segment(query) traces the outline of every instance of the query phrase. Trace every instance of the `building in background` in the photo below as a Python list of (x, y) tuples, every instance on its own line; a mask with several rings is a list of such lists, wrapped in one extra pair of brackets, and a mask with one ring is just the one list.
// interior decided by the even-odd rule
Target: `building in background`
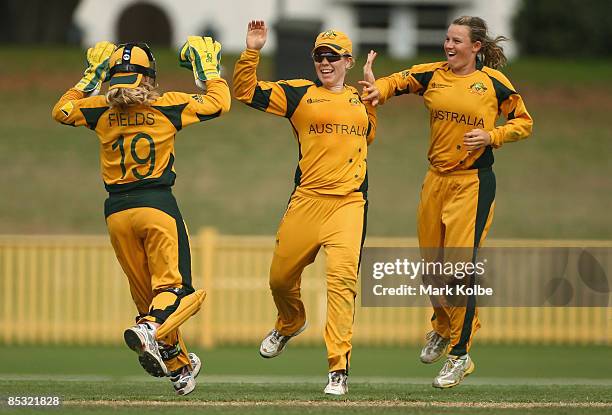
[[(246, 23), (252, 19), (263, 19), (273, 28), (279, 20), (294, 20), (319, 22), (321, 28), (337, 28), (346, 32), (354, 40), (356, 53), (363, 53), (371, 48), (398, 58), (407, 58), (423, 52), (439, 51), (449, 22), (459, 15), (476, 15), (482, 17), (488, 22), (493, 34), (512, 35), (511, 21), (518, 5), (518, 0), (259, 0), (255, 1), (245, 0), (204, 1), (194, 0), (107, 0), (102, 2), (93, 0), (82, 0), (75, 12), (75, 22), (83, 31), (83, 45), (89, 45), (104, 38), (113, 41), (144, 40), (154, 44), (178, 47), (190, 34), (212, 34), (222, 41), (225, 52), (239, 52), (245, 47)], [(275, 51), (277, 44), (276, 32), (272, 29), (266, 49), (267, 53)], [(517, 53), (514, 41), (505, 43), (506, 54), (511, 57)]]

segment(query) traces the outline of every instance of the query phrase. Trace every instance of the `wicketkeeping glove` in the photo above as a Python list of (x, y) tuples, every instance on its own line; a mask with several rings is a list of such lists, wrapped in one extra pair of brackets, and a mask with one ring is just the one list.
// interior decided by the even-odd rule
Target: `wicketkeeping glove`
[(86, 93), (90, 93), (96, 90), (99, 90), (103, 81), (105, 80), (109, 66), (109, 58), (116, 48), (115, 45), (107, 41), (103, 41), (97, 43), (87, 51), (87, 62), (88, 66), (84, 73), (83, 78), (76, 84), (74, 88)]
[(187, 41), (181, 48), (179, 54), (179, 62), (180, 66), (193, 70), (196, 81), (206, 81), (220, 78), (221, 44), (210, 37), (194, 36), (189, 36)]

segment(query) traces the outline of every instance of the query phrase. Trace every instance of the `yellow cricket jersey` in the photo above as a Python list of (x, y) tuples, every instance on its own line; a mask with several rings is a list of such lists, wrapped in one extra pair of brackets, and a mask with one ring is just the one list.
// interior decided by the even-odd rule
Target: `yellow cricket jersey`
[(167, 92), (149, 106), (136, 106), (123, 110), (110, 107), (104, 96), (85, 97), (83, 92), (73, 89), (68, 90), (60, 99), (52, 110), (53, 118), (60, 123), (73, 126), (85, 126), (95, 131), (99, 139), (102, 176), (106, 188), (109, 193), (127, 192), (131, 190), (173, 186), (175, 180), (174, 163), (174, 142), (176, 132), (189, 125), (212, 119), (229, 110), (231, 98), (228, 86), (224, 79), (207, 81), (207, 94), (190, 94), (178, 92)]
[[(500, 72), (485, 66), (479, 68), (471, 74), (463, 76), (454, 74), (450, 69), (447, 62), (432, 63), (416, 65), (406, 70), (376, 80), (376, 85), (381, 94), (380, 99), (381, 104), (394, 95), (417, 93), (423, 96), (425, 105), (430, 112), (430, 143), (428, 158), (432, 167), (442, 173), (457, 170), (492, 166), (494, 160), (491, 147), (499, 148), (503, 143), (517, 141), (528, 137), (532, 130), (533, 121), (526, 109), (521, 97), (506, 77)], [(492, 145), (473, 151), (467, 151), (463, 145), (463, 135), (473, 129), (487, 130), (491, 136)], [(501, 113), (508, 120), (502, 125), (496, 127), (496, 120)]]
[(246, 49), (241, 55), (235, 67), (233, 82), (234, 94), (237, 99), (256, 109), (287, 118), (290, 122), (299, 147), (299, 160), (295, 178), (296, 187), (324, 195), (345, 195), (357, 191), (367, 193), (367, 146), (374, 139), (376, 126), (376, 113), (373, 107), (364, 104), (355, 88), (348, 86), (338, 93), (327, 90), (319, 83), (301, 79), (273, 82), (257, 81), (256, 71), (259, 60), (259, 51)]

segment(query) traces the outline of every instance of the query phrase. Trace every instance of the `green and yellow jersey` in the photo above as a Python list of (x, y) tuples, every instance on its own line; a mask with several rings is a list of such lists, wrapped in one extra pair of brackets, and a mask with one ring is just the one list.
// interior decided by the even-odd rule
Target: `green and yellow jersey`
[(120, 193), (132, 190), (172, 186), (175, 180), (174, 161), (174, 146), (175, 134), (188, 125), (212, 119), (229, 110), (231, 98), (228, 86), (224, 79), (207, 81), (207, 94), (190, 94), (178, 92), (166, 92), (149, 106), (133, 106), (124, 110), (110, 107), (104, 96), (85, 97), (83, 92), (73, 89), (68, 90), (60, 99), (52, 110), (53, 118), (60, 123), (73, 126), (85, 126), (96, 132), (100, 143), (100, 160), (103, 180), (108, 193)]
[(299, 160), (295, 178), (296, 187), (319, 194), (328, 195), (346, 195), (356, 191), (367, 192), (367, 146), (374, 140), (376, 125), (376, 114), (374, 108), (363, 103), (357, 90), (349, 86), (345, 86), (342, 91), (336, 93), (328, 90), (319, 83), (301, 79), (274, 82), (258, 81), (256, 71), (259, 60), (259, 51), (246, 49), (241, 55), (235, 67), (233, 83), (235, 98), (254, 108), (272, 114), (285, 117), (290, 121), (299, 147)]
[[(428, 153), (429, 162), (434, 169), (442, 173), (459, 170), (492, 166), (494, 160), (491, 147), (498, 148), (505, 143), (521, 140), (530, 135), (533, 122), (521, 97), (506, 77), (500, 72), (485, 66), (466, 76), (455, 75), (450, 69), (447, 62), (432, 63), (416, 65), (406, 70), (376, 80), (376, 85), (380, 92), (380, 104), (393, 96), (409, 93), (417, 93), (422, 96), (430, 115), (430, 145)], [(491, 146), (468, 152), (463, 145), (464, 134), (474, 129), (487, 130), (491, 136)], [(496, 121), (501, 113), (507, 120), (503, 125), (496, 126)]]

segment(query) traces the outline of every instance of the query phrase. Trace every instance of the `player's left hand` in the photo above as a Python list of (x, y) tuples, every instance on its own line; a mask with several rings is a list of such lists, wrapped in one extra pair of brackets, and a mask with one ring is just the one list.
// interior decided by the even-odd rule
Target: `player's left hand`
[(485, 147), (491, 144), (491, 138), (490, 134), (486, 131), (481, 129), (474, 129), (464, 134), (464, 139), (463, 143), (465, 147), (468, 151), (476, 150), (480, 148)]

